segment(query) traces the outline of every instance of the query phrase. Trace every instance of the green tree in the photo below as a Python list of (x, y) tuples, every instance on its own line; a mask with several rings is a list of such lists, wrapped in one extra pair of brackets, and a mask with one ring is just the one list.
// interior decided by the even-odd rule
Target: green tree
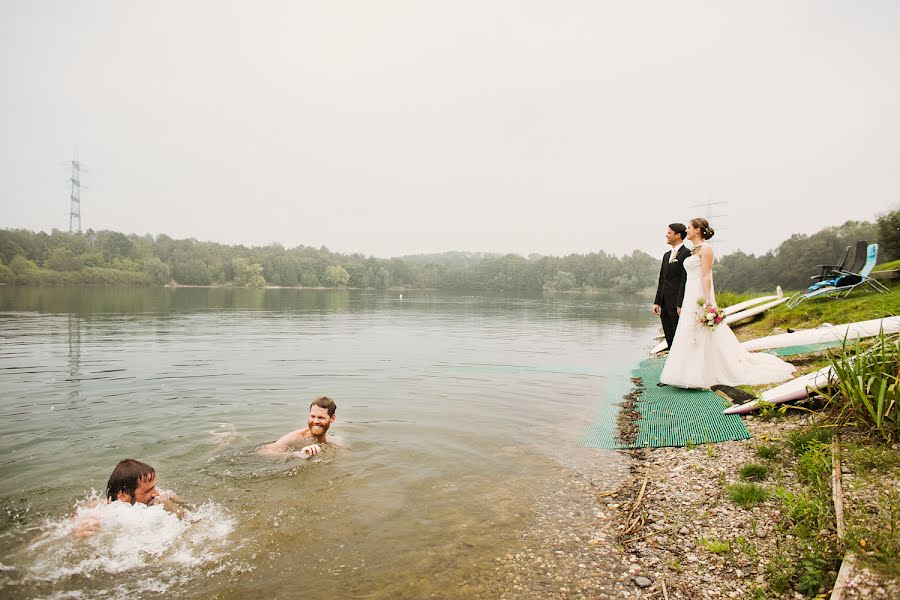
[(148, 275), (152, 285), (165, 285), (169, 282), (171, 277), (169, 267), (156, 256), (144, 259), (142, 266), (142, 271)]
[(125, 258), (129, 258), (133, 247), (132, 241), (124, 234), (113, 231), (102, 231), (97, 233), (97, 244), (104, 257), (107, 262), (111, 262), (116, 257)]
[(21, 275), (30, 270), (37, 269), (37, 265), (32, 261), (27, 259), (23, 256), (17, 254), (9, 263), (9, 269), (17, 276)]
[(62, 272), (73, 271), (77, 271), (81, 269), (82, 265), (67, 247), (57, 247), (51, 251), (46, 264), (47, 267), (53, 270)]
[(880, 262), (889, 262), (900, 259), (900, 208), (889, 212), (878, 217), (876, 223)]
[(185, 261), (176, 262), (173, 271), (173, 277), (179, 283), (187, 285), (209, 285), (211, 282), (211, 276), (207, 266), (203, 261), (198, 258), (192, 258)]
[(569, 290), (575, 287), (576, 281), (574, 274), (562, 271), (558, 271), (555, 276), (552, 284), (555, 289), (564, 291)]
[(343, 267), (335, 265), (331, 265), (327, 267), (326, 272), (325, 279), (331, 286), (336, 287), (346, 286), (350, 278), (349, 274)]
[(246, 258), (240, 257), (232, 259), (232, 266), (234, 273), (234, 280), (235, 285), (247, 287), (256, 287), (261, 288), (266, 286), (266, 282), (262, 274), (263, 270), (262, 265), (255, 263), (251, 264)]
[(15, 276), (11, 270), (5, 265), (0, 262), (0, 284), (12, 284), (15, 280)]

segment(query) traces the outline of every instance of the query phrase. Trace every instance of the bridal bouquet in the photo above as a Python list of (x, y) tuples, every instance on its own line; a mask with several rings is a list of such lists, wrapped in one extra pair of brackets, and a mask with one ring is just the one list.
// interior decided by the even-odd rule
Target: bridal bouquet
[(700, 324), (711, 329), (715, 328), (725, 320), (724, 311), (720, 308), (705, 308), (706, 301), (705, 298), (698, 298), (697, 303), (701, 308), (701, 312), (699, 320)]

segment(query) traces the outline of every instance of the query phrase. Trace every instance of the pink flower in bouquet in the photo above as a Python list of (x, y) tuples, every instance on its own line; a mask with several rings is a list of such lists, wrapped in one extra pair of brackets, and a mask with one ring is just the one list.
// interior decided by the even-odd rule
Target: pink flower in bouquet
[(724, 313), (722, 309), (717, 307), (706, 307), (705, 299), (699, 297), (697, 304), (703, 307), (699, 319), (700, 324), (713, 329), (724, 321)]

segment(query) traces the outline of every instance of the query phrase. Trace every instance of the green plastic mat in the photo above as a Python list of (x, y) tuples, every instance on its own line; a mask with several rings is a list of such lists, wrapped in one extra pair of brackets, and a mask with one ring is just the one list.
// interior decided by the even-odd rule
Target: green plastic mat
[(628, 393), (633, 387), (627, 377), (620, 378), (626, 384), (608, 391), (607, 403), (599, 410), (593, 425), (586, 430), (580, 439), (581, 445), (589, 447), (618, 449), (648, 447), (666, 447), (749, 439), (749, 434), (739, 415), (723, 415), (723, 409), (730, 404), (713, 392), (706, 390), (687, 390), (670, 386), (658, 387), (659, 376), (665, 363), (665, 359), (652, 358), (643, 361), (630, 375), (642, 379), (642, 395), (634, 404), (641, 416), (638, 422), (638, 436), (632, 444), (622, 444), (616, 438), (616, 418), (623, 395)]
[(794, 346), (767, 350), (765, 352), (779, 356), (789, 356), (817, 352), (832, 348), (840, 347), (843, 345), (843, 341), (838, 340), (834, 341)]

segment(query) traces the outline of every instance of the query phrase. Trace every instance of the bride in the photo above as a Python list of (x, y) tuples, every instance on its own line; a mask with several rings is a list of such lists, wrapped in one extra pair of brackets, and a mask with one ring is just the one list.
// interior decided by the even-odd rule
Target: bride
[(686, 231), (687, 239), (693, 243), (692, 255), (683, 262), (687, 275), (684, 298), (677, 327), (666, 362), (660, 377), (660, 383), (683, 388), (708, 388), (713, 385), (755, 385), (782, 381), (789, 378), (796, 368), (770, 354), (746, 352), (727, 324), (722, 323), (713, 328), (700, 324), (701, 312), (716, 308), (715, 295), (711, 268), (714, 260), (713, 250), (707, 242), (715, 233), (705, 218), (691, 219)]

